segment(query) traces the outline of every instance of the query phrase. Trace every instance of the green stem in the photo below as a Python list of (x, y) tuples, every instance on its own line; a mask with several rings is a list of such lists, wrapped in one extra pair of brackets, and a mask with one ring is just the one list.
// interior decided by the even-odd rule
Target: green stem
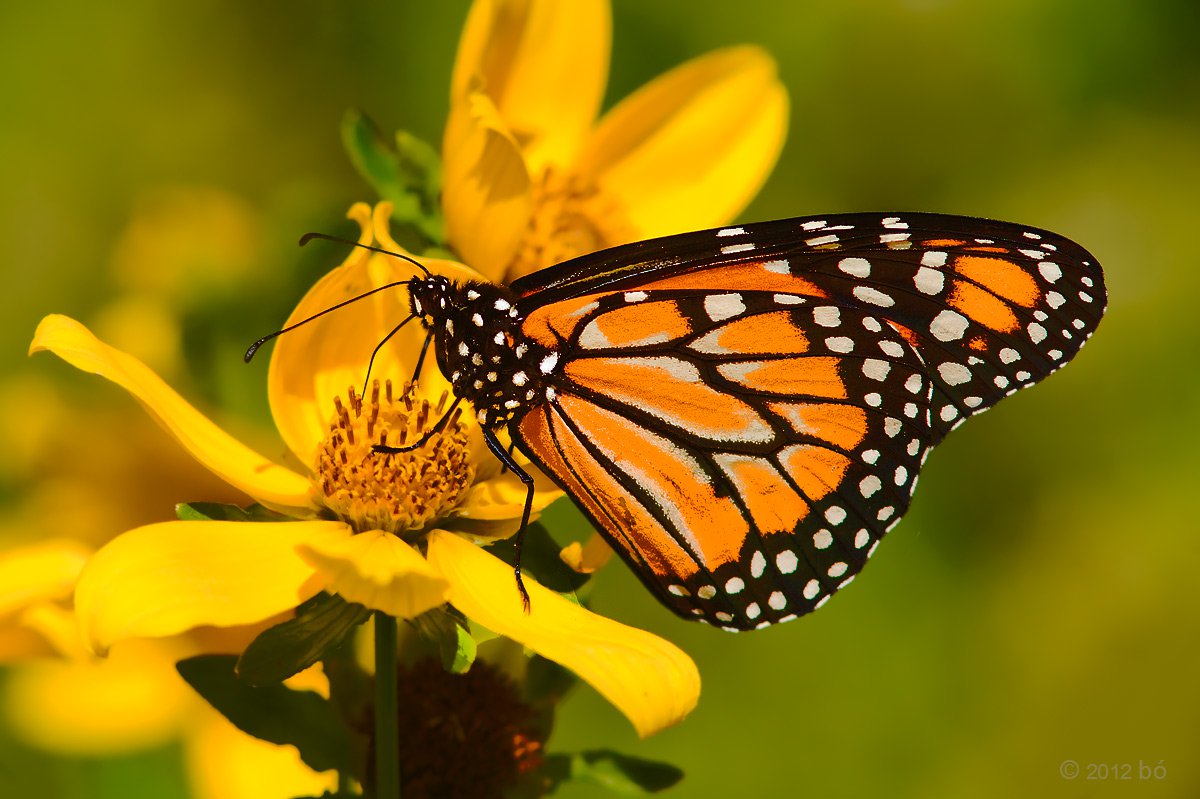
[(376, 799), (400, 799), (400, 773), (398, 760), (399, 744), (397, 683), (397, 620), (386, 613), (376, 611), (375, 616), (375, 737)]

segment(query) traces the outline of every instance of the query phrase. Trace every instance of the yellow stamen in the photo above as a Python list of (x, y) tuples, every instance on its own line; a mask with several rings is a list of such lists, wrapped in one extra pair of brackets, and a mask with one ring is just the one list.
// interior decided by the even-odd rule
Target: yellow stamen
[(394, 397), (391, 382), (374, 381), (369, 397), (359, 397), (352, 386), (348, 391), (346, 404), (337, 398), (328, 436), (319, 448), (315, 465), (314, 500), (357, 531), (376, 530), (398, 533), (422, 529), (435, 520), (444, 517), (462, 501), (474, 478), (467, 434), (457, 411), (442, 430), (416, 451), (389, 455), (374, 453), (372, 447), (377, 444), (401, 446), (417, 441), (440, 420), (446, 411), (448, 396), (445, 392), (435, 406), (427, 400), (416, 400), (411, 385), (400, 397)]
[(531, 219), (510, 271), (511, 276), (520, 276), (571, 258), (638, 238), (620, 205), (593, 182), (579, 175), (563, 174), (548, 168), (532, 187), (533, 210)]

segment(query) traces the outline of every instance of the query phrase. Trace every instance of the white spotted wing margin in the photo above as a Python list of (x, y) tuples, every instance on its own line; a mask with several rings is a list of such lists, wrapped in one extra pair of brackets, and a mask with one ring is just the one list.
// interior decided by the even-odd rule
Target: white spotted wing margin
[(778, 221), (676, 236), (595, 253), (515, 282), (521, 315), (555, 319), (558, 360), (546, 396), (513, 425), (514, 440), (571, 495), (645, 583), (677, 614), (732, 630), (752, 629), (797, 617), (819, 607), (858, 573), (881, 540), (907, 509), (921, 464), (947, 431), (1006, 396), (1047, 376), (1069, 360), (1098, 325), (1105, 301), (1103, 278), (1095, 259), (1080, 247), (1050, 232), (1000, 222), (926, 214), (858, 214)]

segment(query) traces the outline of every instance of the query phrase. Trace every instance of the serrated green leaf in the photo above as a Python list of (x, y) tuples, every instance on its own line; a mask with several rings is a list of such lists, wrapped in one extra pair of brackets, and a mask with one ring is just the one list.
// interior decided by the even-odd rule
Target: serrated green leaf
[(258, 504), (254, 504), (244, 508), (235, 505), (209, 502), (196, 502), (194, 503), (181, 503), (176, 505), (177, 518), (184, 521), (217, 521), (262, 522), (292, 521), (292, 518), (278, 513)]
[(317, 771), (332, 769), (350, 773), (352, 747), (350, 735), (331, 703), (312, 691), (294, 691), (282, 685), (254, 687), (237, 678), (234, 670), (237, 659), (234, 655), (201, 655), (178, 662), (177, 669), (186, 682), (217, 710), (245, 733), (275, 744), (296, 746), (306, 765)]
[(565, 781), (578, 781), (600, 786), (618, 794), (630, 796), (639, 796), (665, 790), (677, 784), (685, 776), (682, 770), (670, 764), (633, 757), (612, 750), (602, 749), (570, 754), (551, 754), (546, 759), (544, 769), (555, 787)]
[(259, 686), (279, 683), (310, 666), (344, 643), (357, 626), (369, 619), (370, 611), (360, 604), (347, 602), (339, 596), (321, 593), (299, 606), (295, 617), (265, 630), (253, 640), (238, 660), (236, 669), (239, 677), (251, 685)]
[[(529, 525), (526, 530), (521, 559), (522, 569), (535, 576), (542, 585), (575, 600), (574, 594), (590, 579), (590, 575), (578, 573), (563, 562), (560, 556), (561, 547), (554, 540), (544, 526), (536, 522)], [(488, 551), (510, 565), (516, 565), (515, 537), (490, 544)]]

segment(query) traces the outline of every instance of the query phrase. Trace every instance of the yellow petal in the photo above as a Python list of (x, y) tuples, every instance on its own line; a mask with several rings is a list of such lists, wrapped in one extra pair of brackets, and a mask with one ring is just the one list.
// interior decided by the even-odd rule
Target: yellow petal
[(443, 141), (443, 184), (442, 201), (448, 240), (464, 261), (492, 282), (499, 282), (525, 234), (532, 210), (531, 180), (519, 148), (489, 99), (481, 93), (471, 93), (452, 103)]
[(450, 602), (470, 618), (497, 633), (517, 641), (577, 673), (629, 718), (639, 735), (644, 737), (680, 721), (693, 709), (699, 697), (700, 681), (697, 667), (687, 655), (672, 644), (649, 633), (596, 615), (525, 578), (531, 601), (531, 613), (525, 614), (509, 566), (454, 534), (435, 530), (429, 537), (429, 561), (451, 582)]
[(132, 641), (117, 647), (106, 660), (42, 660), (13, 670), (5, 684), (3, 707), (13, 730), (25, 741), (46, 750), (74, 755), (111, 756), (163, 745), (175, 737), (190, 714), (198, 710), (198, 702), (174, 670), (177, 653), (154, 642)]
[[(462, 504), (454, 511), (454, 515), (463, 518), (493, 521), (507, 518), (519, 523), (527, 493), (525, 485), (508, 470), (472, 486)], [(525, 463), (526, 471), (534, 477), (534, 496), (532, 506), (533, 513), (537, 514), (552, 502), (563, 496), (563, 492), (535, 466)]]
[(305, 510), (308, 506), (309, 483), (307, 478), (265, 459), (227, 434), (174, 391), (141, 362), (101, 342), (85, 327), (73, 319), (59, 315), (49, 315), (39, 324), (30, 348), (30, 354), (47, 349), (79, 369), (107, 378), (132, 394), (160, 424), (200, 463), (233, 486), (269, 506), (286, 512)]
[(492, 99), (507, 127), (524, 152), (531, 171), (536, 176), (549, 164), (565, 165), (571, 161), (598, 114), (606, 83), (611, 42), (611, 16), (607, 0), (478, 0), (472, 5), (459, 45), (452, 80), (452, 102), (460, 101), (477, 85)]
[(71, 595), (77, 578), (90, 553), (90, 549), (81, 543), (67, 539), (57, 539), (27, 546), (0, 553), (0, 618), (35, 603), (65, 599)]
[(446, 602), (448, 584), (416, 550), (396, 536), (380, 531), (368, 531), (350, 537), (317, 541), (299, 547), (300, 554), (319, 574), (327, 590), (337, 593), (349, 602), (356, 602), (399, 618), (412, 618)]
[(585, 543), (573, 542), (561, 550), (560, 559), (575, 571), (582, 574), (591, 574), (597, 571), (609, 562), (613, 554), (613, 550), (599, 533), (593, 533)]
[(49, 656), (58, 654), (53, 644), (46, 640), (44, 636), (28, 627), (9, 624), (2, 624), (0, 628), (0, 664), (5, 664)]
[(99, 550), (84, 569), (76, 589), (75, 606), (86, 642), (95, 651), (102, 653), (115, 642), (130, 638), (169, 636), (201, 625), (228, 626), (247, 624), (290, 610), (323, 588), (312, 567), (297, 553), (298, 546), (327, 538), (350, 537), (349, 529), (342, 523), (321, 521), (258, 523), (188, 521), (155, 524), (127, 531)]
[(197, 799), (292, 799), (299, 796), (319, 796), (336, 789), (336, 772), (314, 772), (303, 763), (295, 747), (275, 745), (243, 733), (215, 711), (203, 713), (193, 726), (192, 732), (185, 742), (185, 760), (192, 788)]
[(733, 218), (758, 191), (777, 159), (786, 134), (787, 92), (777, 78), (774, 60), (761, 49), (747, 46), (720, 50), (686, 63), (651, 82), (606, 114), (578, 163), (578, 170), (598, 182), (606, 193), (619, 199), (642, 237), (652, 237), (724, 224)]
[(28, 607), (19, 616), (19, 623), (24, 627), (37, 633), (47, 644), (55, 654), (63, 657), (78, 659), (90, 657), (81, 635), (77, 618), (73, 611), (57, 603), (43, 602)]

